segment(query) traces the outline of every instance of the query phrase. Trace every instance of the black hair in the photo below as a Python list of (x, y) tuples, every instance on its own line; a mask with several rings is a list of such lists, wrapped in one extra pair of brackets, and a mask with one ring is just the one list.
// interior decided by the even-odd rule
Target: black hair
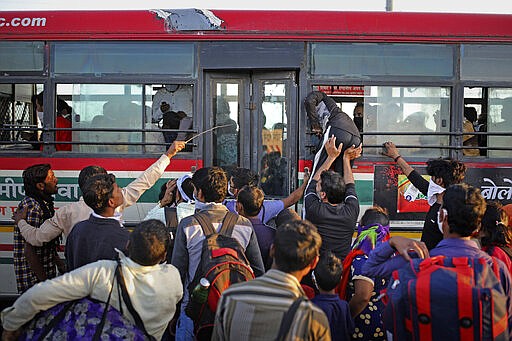
[(201, 190), (204, 197), (205, 202), (214, 202), (218, 203), (222, 202), (225, 198), (227, 193), (227, 177), (225, 172), (219, 167), (208, 167), (206, 168), (202, 168), (198, 170), (194, 173), (192, 177), (192, 181), (194, 185), (197, 190)]
[(512, 230), (508, 226), (508, 216), (502, 208), (502, 206), (499, 202), (491, 201), (487, 202), (487, 206), (481, 222), (481, 242), (482, 246), (507, 246), (512, 244)]
[(451, 233), (455, 233), (462, 237), (466, 237), (470, 236), (479, 229), (483, 215), (486, 209), (486, 203), (478, 188), (463, 183), (449, 186), (446, 190), (443, 199), (442, 207), (445, 208), (448, 214), (448, 222)]
[(278, 269), (284, 272), (290, 273), (296, 271), (305, 269), (318, 255), (322, 242), (321, 238), (317, 231), (317, 228), (310, 222), (306, 220), (296, 220), (288, 223), (276, 230), (274, 242), (274, 261)]
[(99, 214), (103, 213), (108, 206), (108, 200), (112, 197), (114, 188), (115, 180), (115, 176), (112, 174), (99, 174), (90, 178), (86, 182), (84, 186), (83, 195), (84, 200), (87, 205), (92, 208), (95, 213)]
[(326, 193), (327, 199), (329, 203), (333, 204), (337, 204), (342, 203), (345, 197), (345, 193), (346, 187), (342, 175), (338, 173), (331, 170), (326, 170), (321, 173), (320, 177), (321, 181), (321, 190)]
[(44, 183), (48, 174), (48, 173), (51, 168), (50, 164), (37, 164), (32, 166), (31, 166), (24, 170), (22, 174), (24, 187), (25, 195), (35, 198), (39, 198), (41, 195), (41, 191), (37, 187), (37, 183)]
[(376, 205), (371, 207), (366, 210), (361, 218), (360, 224), (363, 226), (368, 226), (368, 225), (377, 223), (383, 226), (389, 226), (389, 218), (388, 214), (387, 209)]
[(79, 188), (83, 191), (84, 186), (88, 179), (89, 179), (93, 176), (100, 174), (107, 174), (107, 172), (103, 167), (95, 165), (90, 165), (92, 166), (87, 166), (82, 169), (79, 174), (78, 178), (78, 182)]
[(434, 176), (442, 179), (443, 183), (442, 187), (446, 188), (453, 184), (459, 184), (464, 180), (466, 171), (466, 166), (462, 162), (449, 158), (439, 158), (427, 161), (427, 172), (430, 176)]
[(335, 288), (340, 282), (342, 274), (343, 269), (341, 260), (334, 255), (330, 250), (321, 253), (319, 261), (314, 271), (316, 283), (321, 290), (325, 291), (329, 291)]
[(250, 217), (253, 217), (258, 215), (263, 205), (264, 198), (264, 194), (262, 190), (256, 187), (252, 186), (244, 186), (238, 193), (237, 200), (242, 206), (246, 215)]
[(140, 222), (130, 235), (128, 250), (128, 254), (131, 259), (137, 263), (144, 266), (150, 266), (155, 265), (164, 259), (170, 244), (170, 235), (165, 226), (160, 220), (153, 219)]
[(464, 107), (464, 117), (469, 121), (473, 123), (473, 122), (477, 121), (477, 113), (476, 108), (472, 107)]
[(240, 189), (245, 186), (258, 186), (259, 179), (259, 175), (255, 172), (249, 169), (245, 168), (236, 168), (232, 171), (231, 175), (235, 189)]
[(284, 209), (277, 215), (275, 219), (276, 227), (279, 228), (285, 224), (296, 220), (301, 220), (301, 218), (295, 210), (288, 208), (285, 209)]

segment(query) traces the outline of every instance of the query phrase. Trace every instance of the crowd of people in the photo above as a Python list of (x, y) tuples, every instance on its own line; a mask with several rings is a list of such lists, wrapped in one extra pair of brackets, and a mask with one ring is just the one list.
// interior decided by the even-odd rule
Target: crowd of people
[[(378, 205), (367, 209), (360, 218), (360, 210), (351, 163), (363, 153), (357, 131), (349, 130), (349, 143), (339, 127), (317, 124), (318, 133), (333, 133), (323, 139), (322, 151), (311, 177), (283, 200), (266, 200), (256, 172), (242, 167), (226, 171), (219, 167), (206, 167), (163, 184), (157, 204), (131, 233), (123, 226), (122, 213), (161, 177), (172, 157), (185, 148), (185, 142), (175, 140), (164, 155), (125, 188), (119, 188), (114, 175), (99, 166), (88, 166), (81, 171), (78, 180), (82, 195), (79, 201), (54, 210), (53, 199), (58, 181), (49, 164), (31, 166), (22, 173), (26, 195), (14, 216), (14, 267), (20, 296), (12, 306), (2, 311), (3, 340), (30, 339), (40, 336), (69, 339), (123, 339), (192, 340), (196, 339), (231, 340), (402, 340), (420, 337), (427, 339), (510, 339), (512, 335), (511, 271), (512, 267), (512, 221), (499, 203), (486, 203), (479, 190), (463, 183), (466, 168), (461, 162), (446, 158), (427, 161), (428, 181), (409, 165), (392, 142), (385, 143), (384, 151), (428, 200), (430, 208), (426, 216), (421, 241), (390, 235), (389, 213)], [(310, 98), (312, 117), (318, 119), (318, 106), (333, 118), (345, 118), (338, 108), (318, 104), (326, 99), (319, 93)], [(304, 219), (288, 209), (304, 197)], [(65, 262), (57, 254), (62, 234), (66, 237)]]

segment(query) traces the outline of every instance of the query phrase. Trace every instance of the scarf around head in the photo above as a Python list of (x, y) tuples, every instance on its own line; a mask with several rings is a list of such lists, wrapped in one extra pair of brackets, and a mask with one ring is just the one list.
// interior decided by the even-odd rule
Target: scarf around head
[(364, 255), (368, 255), (377, 245), (390, 239), (389, 230), (389, 225), (384, 226), (380, 224), (377, 223), (364, 226), (358, 224), (358, 235), (352, 246), (352, 249), (344, 260), (343, 265), (342, 278), (336, 291), (341, 299), (348, 300), (347, 293), (347, 288), (350, 277), (349, 275), (351, 266), (353, 261), (357, 256)]

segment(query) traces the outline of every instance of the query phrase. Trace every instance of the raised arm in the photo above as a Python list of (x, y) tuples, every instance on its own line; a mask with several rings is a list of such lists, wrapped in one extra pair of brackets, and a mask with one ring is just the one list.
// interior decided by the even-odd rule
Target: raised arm
[(56, 210), (54, 216), (48, 219), (38, 228), (31, 225), (26, 221), (27, 215), (27, 208), (17, 209), (12, 218), (19, 229), (24, 239), (31, 245), (41, 247), (43, 243), (48, 242), (56, 238), (62, 233), (66, 234), (70, 232), (65, 230), (64, 231), (63, 226), (71, 226), (69, 220), (70, 216), (67, 212), (66, 205), (58, 210)]
[(122, 210), (134, 204), (146, 190), (150, 188), (158, 181), (169, 164), (171, 158), (175, 156), (178, 152), (182, 150), (186, 145), (184, 141), (174, 141), (164, 155), (163, 155), (136, 179), (122, 189), (124, 200), (123, 204), (118, 209)]
[(283, 199), (282, 200), (284, 204), (285, 209), (297, 203), (304, 194), (309, 178), (309, 177), (305, 175), (303, 182), (300, 186), (287, 197)]
[(384, 145), (384, 149), (382, 153), (383, 155), (387, 156), (395, 161), (395, 162), (401, 169), (403, 173), (407, 176), (414, 170), (405, 160), (400, 154), (397, 148), (393, 142), (385, 142)]

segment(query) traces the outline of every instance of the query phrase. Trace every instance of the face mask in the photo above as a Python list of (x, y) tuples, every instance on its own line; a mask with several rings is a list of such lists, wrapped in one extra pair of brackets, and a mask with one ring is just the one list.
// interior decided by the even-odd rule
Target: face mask
[[(443, 231), (443, 221), (440, 221), (440, 211), (438, 211), (437, 216), (437, 221), (438, 227), (441, 233), (445, 233)], [(447, 213), (446, 209), (443, 208), (442, 210), (445, 218), (447, 217)]]
[(362, 131), (363, 129), (363, 117), (354, 117), (354, 119), (353, 119), (355, 124), (359, 131)]
[(43, 122), (44, 112), (39, 112), (38, 110), (37, 115), (37, 116), (41, 124), (43, 124)]
[(207, 206), (207, 204), (203, 202), (201, 202), (196, 196), (194, 192), (193, 196), (195, 203), (195, 209), (197, 210), (201, 210)]

